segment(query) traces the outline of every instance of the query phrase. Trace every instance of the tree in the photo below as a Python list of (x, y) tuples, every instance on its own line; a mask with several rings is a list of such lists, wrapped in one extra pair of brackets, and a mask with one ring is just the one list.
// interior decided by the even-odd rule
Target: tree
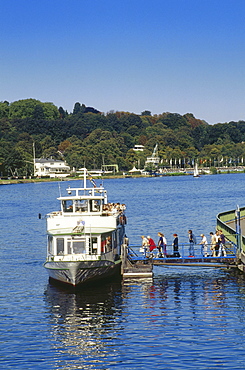
[(175, 113), (169, 113), (162, 121), (163, 124), (170, 128), (174, 130), (178, 129), (183, 126), (190, 126), (190, 124), (184, 117), (179, 114)]
[(23, 159), (20, 151), (14, 148), (13, 148), (9, 154), (7, 156), (4, 162), (4, 167), (13, 175), (17, 175), (18, 171), (24, 168), (26, 164)]
[(66, 141), (61, 142), (58, 147), (58, 150), (63, 154), (70, 145), (72, 145), (70, 141), (68, 140), (64, 140)]
[(142, 112), (141, 115), (144, 116), (151, 116), (151, 112), (148, 110), (146, 110)]
[(45, 119), (45, 116), (43, 107), (41, 105), (37, 105), (34, 107), (33, 114), (33, 118), (36, 119), (41, 120)]
[(78, 102), (76, 102), (73, 109), (73, 115), (78, 115), (76, 114), (84, 113), (86, 109), (86, 107), (83, 103), (82, 105)]
[(59, 107), (58, 112), (59, 110), (59, 118), (63, 119), (68, 116), (68, 112), (66, 111), (64, 111), (63, 107)]
[(3, 118), (8, 118), (9, 114), (9, 103), (7, 102), (0, 102), (0, 119)]
[(158, 135), (160, 135), (164, 136), (169, 130), (167, 130), (167, 128), (163, 123), (159, 122), (151, 126), (147, 127), (145, 131), (148, 138), (152, 138)]
[(21, 100), (11, 103), (9, 107), (9, 117), (12, 118), (21, 118), (19, 119), (29, 118), (40, 119), (40, 115), (45, 119), (52, 120), (56, 119), (59, 117), (59, 113), (57, 107), (52, 103), (43, 103), (38, 100), (34, 99), (23, 99), (25, 100)]

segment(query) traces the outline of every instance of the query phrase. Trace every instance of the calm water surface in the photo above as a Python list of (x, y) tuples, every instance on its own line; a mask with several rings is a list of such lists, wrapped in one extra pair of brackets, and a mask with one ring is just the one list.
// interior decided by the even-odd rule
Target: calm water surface
[[(46, 254), (45, 220), (38, 220), (38, 213), (45, 214), (50, 211), (58, 209), (59, 205), (56, 199), (59, 195), (58, 183), (46, 183), (8, 185), (0, 187), (1, 205), (0, 209), (1, 235), (0, 259), (1, 279), (0, 308), (1, 319), (0, 338), (0, 368), (7, 369), (156, 369), (245, 369), (245, 276), (228, 270), (201, 268), (154, 267), (154, 280), (115, 281), (81, 291), (75, 294), (57, 288), (48, 283), (48, 276), (42, 265)], [(215, 229), (217, 213), (245, 205), (245, 174), (205, 176), (196, 179), (191, 176), (141, 179), (116, 179), (104, 181), (111, 202), (118, 201), (126, 203), (128, 220), (127, 231), (131, 244), (140, 245), (140, 235), (151, 235), (157, 242), (157, 231), (163, 231), (171, 245), (173, 232), (179, 233), (180, 242), (187, 242), (187, 232), (190, 227), (198, 237), (202, 232), (207, 235)], [(66, 189), (68, 182), (60, 182), (61, 189)], [(70, 182), (74, 186), (80, 182)]]

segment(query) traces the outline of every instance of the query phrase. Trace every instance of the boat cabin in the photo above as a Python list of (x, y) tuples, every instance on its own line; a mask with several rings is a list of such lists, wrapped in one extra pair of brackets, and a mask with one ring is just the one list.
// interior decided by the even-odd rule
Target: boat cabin
[(71, 188), (67, 188), (68, 196), (58, 198), (61, 202), (61, 211), (64, 213), (70, 212), (71, 213), (102, 213), (104, 204), (107, 203), (107, 194), (103, 187), (97, 188)]
[(87, 259), (90, 255), (90, 259), (97, 259), (102, 255), (111, 252), (116, 256), (118, 246), (122, 244), (122, 239), (124, 234), (124, 230), (120, 228), (113, 230), (103, 230), (104, 233), (100, 233), (102, 230), (96, 229), (98, 230), (91, 230), (91, 234), (86, 234), (82, 232), (82, 228), (80, 233), (53, 235), (48, 235), (48, 255), (54, 260), (70, 260), (72, 255), (74, 260), (80, 260)]
[(48, 245), (48, 259), (55, 261), (82, 260), (86, 259), (93, 260), (103, 258), (103, 255), (110, 253), (112, 258), (116, 259), (123, 241), (124, 231), (124, 226), (126, 223), (126, 218), (124, 214), (125, 206), (121, 204), (107, 203), (107, 192), (103, 187), (95, 188), (69, 188), (67, 190), (68, 195), (57, 198), (61, 204), (61, 211), (49, 213), (47, 219)]
[(83, 212), (87, 213), (94, 212), (98, 212), (102, 213), (102, 211), (103, 199), (72, 199), (68, 198), (70, 199), (63, 199), (62, 202), (62, 210), (64, 213), (69, 212), (78, 212), (83, 213)]

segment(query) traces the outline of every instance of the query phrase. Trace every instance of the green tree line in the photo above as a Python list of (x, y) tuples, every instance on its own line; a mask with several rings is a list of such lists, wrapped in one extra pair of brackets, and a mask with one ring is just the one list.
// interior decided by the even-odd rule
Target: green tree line
[[(143, 168), (147, 156), (151, 154), (157, 142), (162, 166), (167, 166), (171, 160), (178, 164), (183, 163), (192, 165), (193, 161), (198, 159), (201, 163), (211, 163), (211, 161), (231, 163), (231, 159), (238, 164), (245, 160), (245, 121), (211, 124), (196, 118), (190, 112), (184, 115), (166, 112), (153, 116), (150, 111), (146, 110), (139, 115), (133, 113), (113, 111), (103, 113), (92, 107), (88, 107), (76, 101), (73, 112), (69, 113), (61, 107), (57, 107), (52, 103), (44, 102), (34, 99), (25, 99), (10, 103), (6, 101), (0, 103), (0, 173), (2, 177), (16, 173), (20, 175), (31, 175), (33, 171), (33, 143), (35, 143), (35, 149), (36, 157), (63, 159), (72, 167), (79, 168), (85, 165), (89, 169), (101, 168), (101, 164), (117, 164), (122, 172), (132, 168), (135, 163)], [(137, 152), (132, 149), (137, 144), (144, 145), (145, 149), (143, 152)]]

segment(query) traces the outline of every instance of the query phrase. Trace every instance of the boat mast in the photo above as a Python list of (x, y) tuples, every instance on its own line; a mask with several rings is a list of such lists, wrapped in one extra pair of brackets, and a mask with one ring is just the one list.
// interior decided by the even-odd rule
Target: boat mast
[(35, 143), (33, 140), (33, 167), (34, 173), (33, 171), (33, 176), (35, 176)]

